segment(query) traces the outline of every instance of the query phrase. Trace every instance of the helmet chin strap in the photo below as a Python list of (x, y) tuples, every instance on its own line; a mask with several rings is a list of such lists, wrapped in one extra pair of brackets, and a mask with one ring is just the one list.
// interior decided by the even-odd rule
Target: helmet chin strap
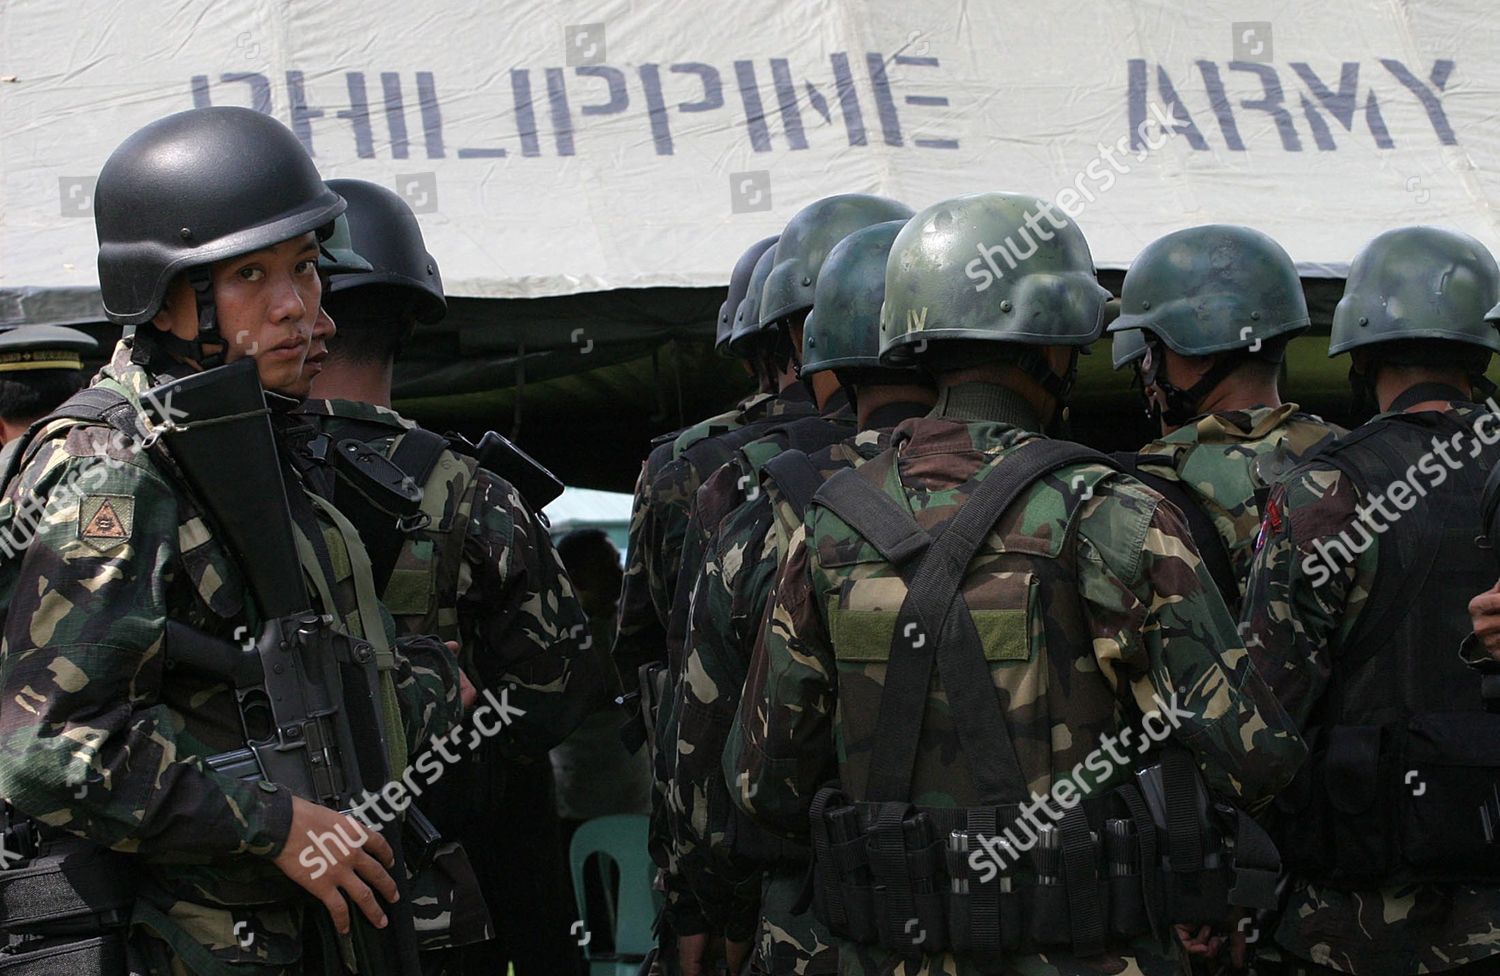
[(1240, 356), (1222, 352), (1212, 367), (1191, 387), (1184, 389), (1172, 384), (1165, 376), (1165, 345), (1158, 340), (1150, 343), (1152, 364), (1149, 377), (1143, 370), (1143, 387), (1154, 385), (1163, 395), (1165, 406), (1152, 405), (1154, 412), (1160, 413), (1157, 419), (1173, 427), (1180, 427), (1199, 414), (1202, 399), (1240, 365)]
[(1070, 431), (1069, 416), (1069, 404), (1071, 392), (1075, 385), (1078, 371), (1079, 351), (1077, 347), (1069, 347), (1069, 364), (1065, 373), (1060, 375), (1053, 371), (1044, 354), (1039, 351), (1033, 356), (1026, 357), (1019, 367), (1056, 401), (1056, 408), (1050, 420), (1046, 422), (1044, 433), (1054, 437), (1067, 437)]
[[(198, 325), (197, 335), (193, 342), (196, 362), (205, 370), (223, 365), (226, 344), (218, 329), (216, 309), (213, 295), (211, 270), (208, 266), (200, 265), (187, 270), (188, 279), (194, 293)], [(211, 345), (217, 346), (218, 350), (210, 354), (206, 348)]]
[[(147, 323), (134, 331), (132, 361), (159, 375), (175, 375), (180, 372), (184, 360), (204, 370), (223, 365), (225, 344), (217, 326), (216, 308), (213, 300), (211, 271), (207, 266), (198, 266), (187, 271), (189, 282), (194, 292), (198, 331), (194, 339), (185, 339)], [(209, 345), (217, 346), (219, 350), (211, 354), (206, 350)]]

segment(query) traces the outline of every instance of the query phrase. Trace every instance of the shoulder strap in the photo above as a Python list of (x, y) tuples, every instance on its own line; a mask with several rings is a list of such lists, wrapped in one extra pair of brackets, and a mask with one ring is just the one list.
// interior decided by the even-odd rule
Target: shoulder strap
[(1029, 793), (983, 654), (983, 646), (961, 590), (967, 566), (1001, 515), (1032, 484), (1062, 467), (1091, 461), (1114, 466), (1105, 455), (1069, 442), (1041, 439), (1025, 444), (998, 463), (906, 576), (909, 590), (897, 616), (892, 649), (875, 729), (868, 800), (909, 802), (922, 724), (934, 665), (938, 667), (975, 785), (984, 805), (1026, 801)]
[(1183, 515), (1205, 565), (1226, 606), (1233, 610), (1239, 607), (1241, 599), (1238, 579), (1227, 548), (1212, 519), (1181, 481), (1164, 477), (1149, 470), (1150, 464), (1143, 465), (1151, 456), (1119, 452), (1113, 456), (1119, 467), (1159, 493), (1176, 507)]
[(851, 527), (885, 559), (900, 569), (926, 550), (931, 540), (917, 522), (908, 508), (874, 485), (854, 469), (845, 469), (835, 473), (814, 492), (813, 500), (831, 511)]
[(812, 463), (807, 454), (799, 450), (787, 450), (773, 457), (765, 465), (764, 472), (776, 485), (779, 491), (792, 507), (799, 519), (803, 516), (809, 504), (823, 482), (822, 477)]
[(30, 425), (23, 435), (0, 476), (0, 490), (10, 483), (29, 458), (35, 439), (46, 426), (57, 420), (67, 419), (93, 423), (104, 423), (130, 437), (139, 439), (142, 435), (134, 406), (123, 393), (103, 387), (89, 387), (79, 391), (48, 414)]

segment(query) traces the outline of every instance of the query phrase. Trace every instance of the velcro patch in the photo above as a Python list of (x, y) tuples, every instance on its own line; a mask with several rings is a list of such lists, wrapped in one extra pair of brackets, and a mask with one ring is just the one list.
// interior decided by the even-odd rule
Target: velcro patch
[(122, 495), (88, 495), (81, 498), (79, 513), (79, 540), (99, 552), (109, 552), (127, 543), (130, 539), (133, 527), (134, 497)]

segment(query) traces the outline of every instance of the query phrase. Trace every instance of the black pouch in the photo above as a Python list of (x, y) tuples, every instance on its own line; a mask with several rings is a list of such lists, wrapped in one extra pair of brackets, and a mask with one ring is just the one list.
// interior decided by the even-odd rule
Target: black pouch
[(1070, 906), (1065, 885), (1060, 884), (1036, 884), (1026, 888), (1025, 910), (1027, 935), (1029, 942), (1037, 946), (1055, 946), (1071, 944)]
[(947, 894), (947, 881), (942, 842), (935, 837), (929, 819), (921, 830), (913, 830), (913, 822), (909, 820), (905, 823), (908, 845), (906, 857), (909, 878), (913, 893), (914, 916), (917, 920), (916, 928), (919, 933), (926, 933), (918, 940), (917, 947), (927, 953), (945, 952), (949, 944), (946, 906)]
[(1493, 882), (1500, 877), (1500, 715), (1484, 712), (1423, 713), (1412, 718), (1407, 727), (1399, 802), (1401, 834), (1406, 861), (1416, 878), (1437, 881)]
[(1109, 934), (1112, 939), (1129, 939), (1147, 933), (1150, 929), (1141, 877), (1137, 875), (1117, 875), (1108, 878), (1109, 902)]
[(0, 954), (0, 972), (9, 976), (56, 976), (62, 974), (81, 976), (126, 976), (131, 972), (124, 930), (103, 935), (80, 939), (44, 939), (27, 943), (17, 952)]

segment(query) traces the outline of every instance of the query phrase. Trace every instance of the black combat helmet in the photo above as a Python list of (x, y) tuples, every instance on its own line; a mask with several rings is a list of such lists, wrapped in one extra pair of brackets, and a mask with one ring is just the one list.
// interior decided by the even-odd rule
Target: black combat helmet
[(370, 264), (373, 270), (364, 273), (334, 274), (324, 303), (337, 322), (341, 302), (362, 289), (378, 287), (399, 289), (412, 299), (411, 311), (418, 321), (427, 325), (441, 320), (447, 312), (447, 306), (437, 262), (427, 250), (417, 218), (409, 206), (393, 191), (372, 182), (353, 179), (333, 179), (327, 185), (349, 203), (345, 216), (353, 251)]
[(95, 203), (99, 278), (105, 314), (113, 322), (131, 327), (148, 321), (159, 311), (170, 283), (180, 272), (202, 269), (191, 276), (200, 306), (200, 344), (216, 340), (212, 309), (207, 265), (272, 246), (313, 230), (326, 237), (346, 203), (323, 183), (314, 164), (290, 129), (264, 114), (237, 106), (192, 109), (152, 122), (127, 138), (106, 160), (96, 184)]

